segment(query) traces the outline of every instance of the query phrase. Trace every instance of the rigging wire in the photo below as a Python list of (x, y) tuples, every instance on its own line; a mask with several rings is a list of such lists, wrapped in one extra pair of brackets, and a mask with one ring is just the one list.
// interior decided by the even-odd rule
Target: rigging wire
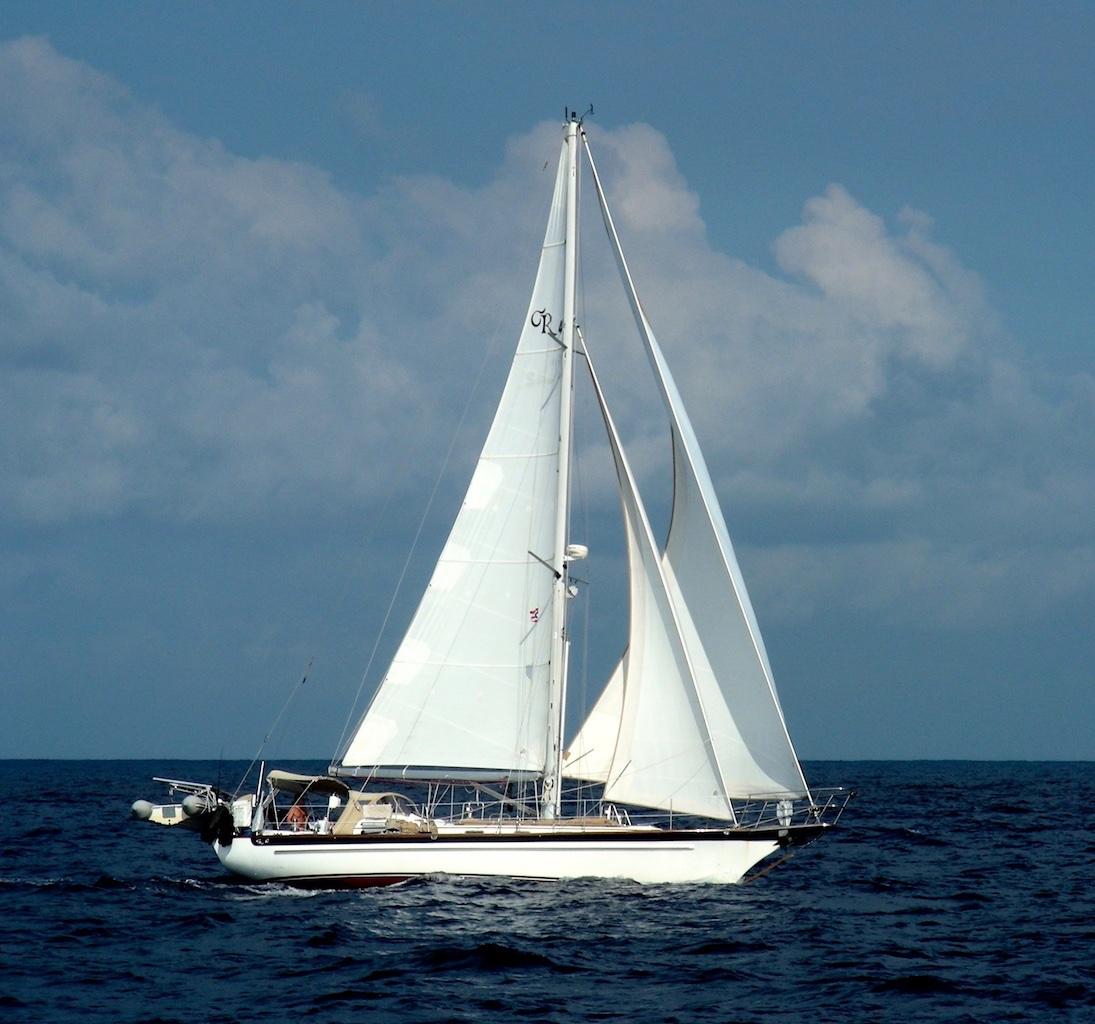
[[(579, 675), (578, 703), (582, 710), (583, 720), (589, 709), (589, 694), (588, 667), (590, 640), (590, 612), (593, 594), (592, 579), (593, 573), (587, 570), (582, 621), (581, 667)], [(583, 459), (578, 457), (574, 462), (574, 479), (581, 519), (582, 542), (588, 544), (590, 540), (589, 511), (589, 502), (582, 471)], [(578, 261), (578, 293), (577, 304), (580, 323), (584, 324), (587, 311), (586, 298), (587, 293), (584, 261)], [(581, 392), (584, 402), (582, 410), (584, 420), (588, 420), (589, 391), (583, 388)], [(585, 357), (585, 342), (584, 330), (578, 333), (581, 348), (576, 354)]]
[[(394, 496), (399, 490), (399, 486), (409, 474), (409, 467), (405, 467), (401, 474), (391, 477), (391, 485), (378, 514), (372, 518), (371, 526), (365, 539), (358, 547), (359, 552), (354, 571), (345, 575), (341, 592), (330, 608), (341, 610), (345, 605), (351, 578), (358, 575), (379, 530), (379, 524), (383, 523)], [(270, 726), (257, 751), (236, 788), (234, 795), (238, 795), (255, 763), (260, 759), (266, 746), (276, 731), (278, 724), (306, 681), (314, 663), (315, 655), (311, 654), (299, 682), (292, 687), (286, 701)], [(328, 530), (328, 538), (333, 534), (333, 526)], [(335, 615), (328, 613), (328, 621)]]
[(270, 726), (259, 747), (236, 787), (233, 794), (233, 800), (238, 795), (255, 764), (259, 759), (282, 718), (297, 694), (306, 682), (314, 660), (310, 657), (307, 665), (298, 683), (294, 685), (273, 722)]
[(336, 753), (332, 763), (345, 752), (344, 743), (382, 640), (425, 525), (456, 445), (462, 434), (465, 422), (481, 383), (487, 364), (495, 349), (500, 332), (500, 324), (496, 323), (487, 344), (474, 381), (469, 391), (456, 428), (452, 431), (448, 447), (421, 517), (365, 667), (361, 675), (356, 693), (336, 744)]
[[(584, 584), (581, 593), (581, 629), (575, 632), (579, 638), (578, 658), (580, 667), (576, 686), (572, 689), (568, 684), (568, 706), (566, 711), (569, 716), (575, 709), (581, 710), (576, 723), (567, 730), (570, 743), (575, 739), (591, 707), (589, 696), (589, 654), (591, 642), (591, 610), (593, 591), (593, 572), (587, 569), (584, 580), (579, 581)], [(581, 522), (581, 542), (588, 544), (590, 540), (588, 497), (582, 470), (582, 459), (575, 459), (572, 479), (574, 497), (572, 506), (577, 505)], [(574, 796), (579, 814), (584, 812), (581, 794)], [(588, 402), (588, 394), (583, 391), (583, 396)], [(564, 749), (570, 750), (569, 742)], [(582, 341), (584, 356), (584, 337)]]
[(387, 626), (417, 547), (423, 529), (449, 463), (450, 459), (481, 385), (488, 362), (495, 355), (503, 325), (502, 319), (504, 311), (496, 307), (494, 323), (472, 386), (468, 391), (466, 400), (456, 428), (451, 435), (449, 445), (417, 528), (405, 561), (364, 669), (361, 675), (356, 693), (336, 744), (332, 764), (345, 753), (348, 732), (376, 657)]

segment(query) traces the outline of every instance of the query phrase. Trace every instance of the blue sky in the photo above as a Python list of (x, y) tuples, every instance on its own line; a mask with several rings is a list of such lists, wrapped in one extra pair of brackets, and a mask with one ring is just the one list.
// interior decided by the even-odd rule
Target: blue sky
[[(589, 124), (647, 304), (704, 442), (766, 638), (794, 738), (803, 757), (1092, 757), (1095, 568), (1091, 261), (1095, 11), (1083, 4), (755, 5), (239, 5), (5, 4), (0, 14), (0, 416), (4, 701), (0, 756), (250, 756), (310, 659), (314, 669), (268, 752), (321, 758), (332, 752), (452, 432), (460, 436), (365, 687), (367, 694), (411, 609), (458, 502), (528, 297), (564, 104), (597, 107)], [(629, 451), (655, 491), (665, 444), (645, 413), (641, 357), (616, 333), (610, 274), (593, 247), (584, 283), (588, 327), (604, 336)], [(593, 459), (584, 479), (593, 584), (589, 688), (615, 657), (613, 500)]]

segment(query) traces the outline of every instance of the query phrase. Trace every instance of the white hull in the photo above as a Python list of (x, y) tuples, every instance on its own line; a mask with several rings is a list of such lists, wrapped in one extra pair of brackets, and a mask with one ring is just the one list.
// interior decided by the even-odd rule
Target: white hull
[(315, 887), (384, 885), (433, 874), (557, 880), (579, 878), (625, 879), (643, 883), (738, 883), (750, 869), (781, 847), (775, 834), (751, 836), (712, 830), (655, 835), (600, 834), (569, 838), (533, 837), (486, 837), (349, 839), (330, 837), (238, 837), (228, 846), (213, 844), (221, 863), (233, 874), (256, 881), (278, 881)]

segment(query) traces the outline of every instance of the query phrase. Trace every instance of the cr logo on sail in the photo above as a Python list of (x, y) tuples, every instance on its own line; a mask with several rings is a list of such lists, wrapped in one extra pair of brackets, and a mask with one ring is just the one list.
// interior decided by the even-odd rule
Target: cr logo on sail
[(553, 334), (550, 328), (553, 319), (551, 314), (547, 312), (545, 308), (538, 311), (534, 311), (530, 318), (530, 325), (533, 327), (541, 327), (541, 333)]

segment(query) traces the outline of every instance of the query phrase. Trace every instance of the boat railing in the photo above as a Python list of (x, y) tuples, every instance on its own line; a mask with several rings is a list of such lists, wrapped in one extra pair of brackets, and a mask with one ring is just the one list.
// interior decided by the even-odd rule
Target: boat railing
[[(726, 824), (737, 830), (756, 830), (787, 829), (821, 825), (827, 827), (836, 823), (855, 793), (842, 787), (822, 790), (814, 790), (809, 798), (791, 799), (781, 795), (758, 796), (748, 800), (733, 800), (734, 819)], [(653, 827), (665, 829), (708, 829), (713, 826), (710, 818), (689, 814), (637, 808), (625, 808), (605, 803), (597, 805), (596, 813), (603, 820), (619, 820), (633, 827)]]
[[(813, 790), (808, 797), (793, 799), (781, 794), (759, 795), (746, 800), (734, 800), (732, 828), (752, 830), (764, 830), (835, 824), (854, 795), (854, 791), (837, 787)], [(564, 804), (564, 814), (555, 822), (568, 828), (645, 827), (680, 829), (711, 827), (711, 819), (690, 814), (644, 809), (592, 798), (574, 786)], [(495, 800), (480, 792), (477, 797), (418, 802), (409, 796), (399, 802), (398, 817), (407, 820), (421, 817), (421, 823), (502, 825), (511, 826), (517, 823), (546, 822), (535, 815), (515, 812), (513, 799)], [(263, 831), (326, 833), (333, 830), (342, 812), (342, 804), (319, 794), (290, 801), (266, 800), (264, 811)], [(371, 823), (378, 828), (382, 823), (378, 820)]]
[(743, 801), (734, 801), (733, 806), (738, 828), (757, 829), (782, 828), (815, 825), (834, 825), (855, 793), (843, 787), (812, 790), (808, 797), (793, 799), (777, 794), (766, 796), (762, 795)]
[[(785, 794), (758, 794), (748, 799), (732, 801), (733, 827), (753, 830), (835, 824), (850, 800), (855, 796), (854, 792), (843, 787), (813, 789), (807, 797), (790, 798)], [(695, 828), (710, 827), (712, 820), (686, 812), (660, 811), (632, 807), (622, 811), (628, 815), (628, 824), (649, 825), (664, 828)], [(569, 797), (585, 814), (598, 815), (609, 813), (613, 805), (605, 803), (600, 794), (601, 788), (598, 784), (580, 783), (564, 791), (564, 798)]]

